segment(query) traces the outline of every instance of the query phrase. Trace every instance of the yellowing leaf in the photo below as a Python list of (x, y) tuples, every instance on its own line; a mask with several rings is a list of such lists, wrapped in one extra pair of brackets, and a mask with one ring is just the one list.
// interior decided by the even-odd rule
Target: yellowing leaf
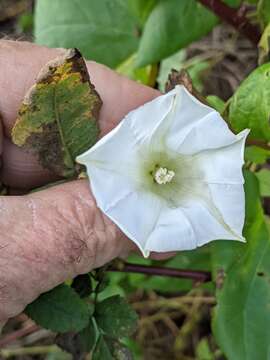
[(12, 131), (12, 139), (15, 144), (37, 155), (42, 166), (61, 176), (68, 177), (74, 176), (78, 171), (77, 164), (75, 167), (75, 160), (76, 156), (87, 150), (96, 142), (99, 132), (97, 120), (102, 102), (90, 81), (85, 63), (81, 55), (78, 50), (72, 49), (64, 52), (57, 58), (45, 66), (41, 71), (38, 77), (37, 82), (29, 91), (25, 97), (18, 114), (18, 118)]
[(258, 45), (259, 51), (259, 64), (262, 64), (269, 61), (269, 56), (270, 48), (269, 50), (270, 42), (270, 24), (268, 24), (268, 25), (265, 29), (261, 37), (260, 41)]

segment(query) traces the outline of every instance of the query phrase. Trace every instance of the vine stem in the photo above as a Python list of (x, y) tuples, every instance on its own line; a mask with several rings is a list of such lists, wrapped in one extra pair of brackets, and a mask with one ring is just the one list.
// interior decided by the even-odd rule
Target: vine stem
[(242, 6), (238, 8), (232, 8), (224, 3), (223, 1), (219, 0), (196, 0), (198, 1), (213, 12), (220, 18), (231, 25), (239, 31), (243, 35), (256, 45), (257, 45), (260, 40), (261, 35), (259, 29), (251, 23), (246, 16), (247, 8), (248, 7)]
[(191, 270), (171, 268), (162, 267), (154, 266), (149, 266), (137, 264), (126, 263), (119, 260), (114, 262), (110, 268), (108, 268), (108, 271), (119, 272), (134, 273), (138, 273), (148, 275), (164, 276), (177, 278), (190, 279), (199, 282), (207, 282), (211, 281), (211, 273), (207, 271), (197, 270)]
[(15, 356), (38, 355), (43, 355), (55, 353), (61, 353), (61, 350), (55, 345), (46, 345), (44, 346), (26, 347), (22, 348), (6, 349), (0, 350), (0, 355), (4, 358), (10, 358)]
[(248, 145), (252, 145), (255, 146), (260, 147), (266, 150), (270, 150), (270, 144), (262, 140), (252, 139), (247, 139), (247, 143)]

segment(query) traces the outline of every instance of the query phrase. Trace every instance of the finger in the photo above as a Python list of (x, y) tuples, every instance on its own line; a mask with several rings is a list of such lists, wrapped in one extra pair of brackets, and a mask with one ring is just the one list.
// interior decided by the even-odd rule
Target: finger
[(40, 192), (25, 196), (0, 197), (0, 206), (1, 210), (0, 227), (0, 323), (21, 312), (26, 305), (34, 300), (39, 294), (49, 290), (67, 279), (101, 266), (118, 256), (125, 256), (134, 246), (112, 222), (98, 210), (91, 194), (88, 182), (81, 180), (54, 187)]
[(3, 143), (3, 132), (2, 123), (1, 114), (0, 117), (0, 170), (1, 172), (2, 163), (2, 159)]
[(104, 66), (94, 62), (87, 62), (88, 71), (91, 79), (102, 99), (103, 103), (101, 110), (99, 121), (101, 132), (101, 136), (103, 136), (116, 126), (124, 117), (128, 112), (136, 108), (158, 96), (160, 93), (156, 90), (133, 81), (111, 70)]
[[(1, 115), (0, 118), (0, 156), (1, 156), (3, 148), (3, 131), (2, 124)], [(0, 168), (1, 166), (1, 159), (0, 161)]]
[(2, 158), (2, 167), (0, 171), (1, 176), (1, 180), (4, 184), (8, 184), (10, 187), (14, 188), (18, 187), (18, 188), (27, 190), (32, 188), (41, 186), (50, 182), (55, 181), (59, 179), (56, 175), (45, 169), (39, 164), (38, 159), (34, 156), (23, 150), (19, 148), (11, 142), (8, 138), (4, 138), (3, 142), (3, 146), (4, 150)]
[(150, 257), (153, 260), (165, 260), (170, 258), (176, 255), (178, 253), (174, 252), (169, 252), (163, 253), (151, 252)]

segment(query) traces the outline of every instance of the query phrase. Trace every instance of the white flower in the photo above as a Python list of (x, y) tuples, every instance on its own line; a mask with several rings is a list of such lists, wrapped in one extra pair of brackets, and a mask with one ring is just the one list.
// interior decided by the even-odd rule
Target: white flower
[(85, 165), (90, 179), (92, 191), (101, 210), (120, 227), (125, 234), (136, 243), (146, 257), (151, 251), (162, 252), (192, 249), (217, 239), (226, 239), (244, 241), (242, 234), (244, 219), (244, 197), (242, 168), (245, 138), (250, 130), (245, 130), (237, 135), (233, 134), (219, 114), (211, 108), (201, 103), (182, 86), (178, 87), (131, 112), (124, 118), (118, 126), (87, 151), (77, 158), (78, 162)]

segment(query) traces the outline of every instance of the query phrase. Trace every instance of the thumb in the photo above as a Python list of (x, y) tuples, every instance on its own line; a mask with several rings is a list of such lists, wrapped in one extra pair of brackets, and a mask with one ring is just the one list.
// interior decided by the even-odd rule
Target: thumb
[(134, 246), (123, 234), (97, 207), (89, 187), (89, 183), (85, 180), (78, 180), (25, 196), (18, 196), (0, 197), (0, 207), (1, 211), (0, 224), (0, 323), (19, 313), (31, 302), (42, 293), (51, 289), (67, 279), (100, 266), (118, 256), (125, 256)]

